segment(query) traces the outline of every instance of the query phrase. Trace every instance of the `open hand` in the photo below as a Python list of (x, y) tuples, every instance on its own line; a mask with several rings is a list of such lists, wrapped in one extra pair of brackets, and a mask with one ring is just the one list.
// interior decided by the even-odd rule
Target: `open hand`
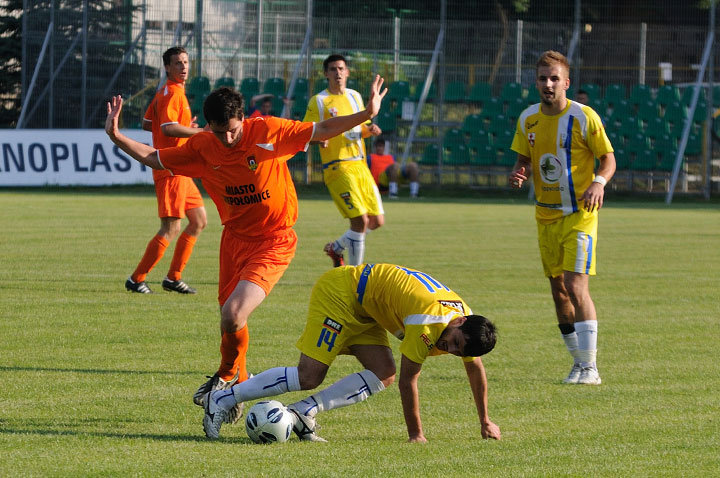
[(382, 100), (388, 91), (387, 88), (381, 90), (382, 86), (384, 82), (384, 79), (378, 75), (376, 75), (372, 84), (370, 92), (370, 96), (366, 110), (369, 114), (371, 119), (379, 113), (381, 105)]
[(123, 101), (121, 95), (111, 97), (113, 98), (107, 103), (107, 115), (105, 125), (105, 132), (112, 138), (116, 137), (116, 136), (119, 131), (119, 118), (122, 108)]

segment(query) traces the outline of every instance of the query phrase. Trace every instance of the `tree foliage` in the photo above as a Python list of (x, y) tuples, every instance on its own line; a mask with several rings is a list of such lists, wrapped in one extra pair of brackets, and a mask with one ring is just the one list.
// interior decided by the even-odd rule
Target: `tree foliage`
[(21, 90), (21, 63), (20, 59), (21, 43), (21, 24), (20, 15), (22, 11), (22, 0), (1, 0), (0, 5), (0, 52), (0, 127), (14, 127), (16, 121), (19, 114)]

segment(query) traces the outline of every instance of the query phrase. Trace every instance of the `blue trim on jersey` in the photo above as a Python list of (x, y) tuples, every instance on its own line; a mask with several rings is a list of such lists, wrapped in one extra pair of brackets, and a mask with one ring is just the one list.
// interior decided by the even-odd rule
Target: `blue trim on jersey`
[(365, 291), (370, 273), (375, 264), (366, 264), (363, 270), (356, 289), (357, 297), (358, 302), (362, 305), (363, 300)]
[(566, 151), (566, 163), (569, 193), (572, 205), (572, 211), (577, 213), (578, 208), (572, 176), (571, 169), (571, 156), (572, 134), (574, 120), (574, 116), (570, 115), (569, 117), (565, 143), (564, 147)]
[(593, 240), (592, 236), (588, 235), (586, 235), (588, 241), (587, 250), (587, 259), (586, 263), (585, 274), (589, 274), (590, 269), (592, 260), (593, 250)]
[(360, 157), (355, 157), (357, 158), (349, 158), (334, 160), (329, 162), (322, 165), (322, 169), (324, 170), (328, 168), (330, 166), (334, 164), (346, 161), (356, 161), (364, 159)]

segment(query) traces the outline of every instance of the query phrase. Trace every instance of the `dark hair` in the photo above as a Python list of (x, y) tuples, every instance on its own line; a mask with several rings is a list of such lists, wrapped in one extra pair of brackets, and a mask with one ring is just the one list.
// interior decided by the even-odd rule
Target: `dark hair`
[(386, 142), (384, 138), (380, 136), (379, 136), (375, 139), (374, 144), (375, 145), (385, 145)]
[(243, 95), (233, 89), (226, 87), (221, 87), (208, 95), (203, 104), (203, 112), (207, 122), (219, 125), (224, 125), (228, 123), (231, 118), (243, 119), (245, 105)]
[(332, 54), (326, 58), (323, 62), (323, 67), (324, 71), (327, 71), (330, 63), (338, 61), (342, 61), (347, 65), (347, 61), (343, 55), (337, 54)]
[(179, 46), (175, 46), (170, 48), (163, 53), (163, 61), (164, 65), (170, 65), (172, 60), (172, 56), (177, 55), (184, 53), (187, 54), (187, 52), (185, 48)]
[(582, 94), (589, 95), (587, 91), (583, 89), (579, 89), (576, 94)]
[(459, 328), (466, 338), (466, 344), (462, 353), (463, 356), (472, 357), (477, 357), (485, 354), (491, 351), (494, 347), (496, 343), (496, 330), (494, 325), (486, 317), (479, 315), (468, 315), (464, 323)]

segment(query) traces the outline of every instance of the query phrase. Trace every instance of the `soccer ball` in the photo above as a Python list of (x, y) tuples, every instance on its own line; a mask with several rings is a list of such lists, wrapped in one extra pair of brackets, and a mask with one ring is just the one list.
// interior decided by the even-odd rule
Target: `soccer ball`
[(249, 409), (245, 420), (246, 432), (253, 442), (261, 443), (286, 442), (289, 438), (292, 431), (294, 421), (291, 412), (279, 401), (272, 400), (258, 402)]

